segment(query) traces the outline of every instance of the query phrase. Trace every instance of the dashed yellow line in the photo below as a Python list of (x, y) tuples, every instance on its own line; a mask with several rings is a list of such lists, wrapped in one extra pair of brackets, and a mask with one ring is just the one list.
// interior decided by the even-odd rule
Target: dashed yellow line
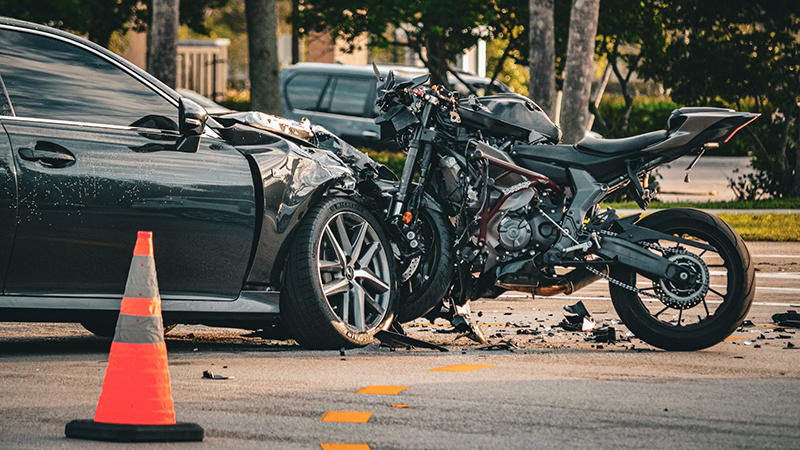
[(397, 395), (404, 390), (408, 388), (408, 386), (400, 386), (378, 385), (371, 385), (373, 386), (368, 386), (356, 392), (356, 393), (361, 394), (390, 395)]
[(320, 443), (322, 450), (371, 450), (367, 444), (362, 444), (340, 443)]
[(452, 365), (439, 368), (431, 369), (431, 371), (452, 372), (466, 372), (478, 370), (487, 368), (494, 367), (494, 365), (485, 365), (463, 364), (458, 364), (456, 365)]
[(372, 412), (355, 411), (327, 411), (320, 420), (323, 422), (330, 422), (353, 423), (367, 423), (372, 415)]

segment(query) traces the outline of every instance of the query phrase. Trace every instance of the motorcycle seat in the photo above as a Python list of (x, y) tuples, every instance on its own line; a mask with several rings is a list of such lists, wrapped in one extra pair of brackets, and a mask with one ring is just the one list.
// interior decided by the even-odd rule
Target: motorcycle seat
[(590, 137), (586, 137), (575, 145), (576, 149), (580, 151), (589, 151), (597, 153), (614, 154), (627, 153), (643, 149), (651, 145), (667, 139), (668, 135), (667, 131), (661, 130), (627, 138), (615, 139), (601, 139)]

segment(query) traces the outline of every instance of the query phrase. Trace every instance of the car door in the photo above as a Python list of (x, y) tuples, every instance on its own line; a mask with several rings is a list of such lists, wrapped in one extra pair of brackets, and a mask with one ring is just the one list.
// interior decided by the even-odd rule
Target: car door
[(162, 298), (235, 298), (242, 287), (253, 243), (256, 210), (252, 177), (248, 163), (240, 153), (207, 130), (196, 153), (176, 152), (178, 108), (176, 100), (132, 70), (95, 48), (69, 39), (28, 30), (0, 29), (0, 74), (5, 82), (14, 116), (0, 116), (0, 120), (10, 139), (19, 186), (19, 212), (13, 249), (4, 291), (6, 295), (41, 296), (118, 297), (123, 293), (137, 230), (154, 232), (154, 250)]

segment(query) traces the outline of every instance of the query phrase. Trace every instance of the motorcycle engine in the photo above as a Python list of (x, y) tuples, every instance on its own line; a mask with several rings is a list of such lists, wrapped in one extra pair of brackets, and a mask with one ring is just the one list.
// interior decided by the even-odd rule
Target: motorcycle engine
[(515, 212), (504, 217), (501, 221), (497, 229), (499, 242), (507, 251), (516, 251), (521, 250), (527, 246), (530, 241), (532, 232), (529, 222)]
[(559, 235), (558, 227), (552, 222), (560, 223), (563, 215), (563, 208), (553, 204), (547, 195), (543, 195), (533, 203), (512, 211), (507, 212), (496, 227), (497, 239), (499, 246), (498, 250), (513, 254), (521, 251), (538, 252), (546, 250), (556, 241)]

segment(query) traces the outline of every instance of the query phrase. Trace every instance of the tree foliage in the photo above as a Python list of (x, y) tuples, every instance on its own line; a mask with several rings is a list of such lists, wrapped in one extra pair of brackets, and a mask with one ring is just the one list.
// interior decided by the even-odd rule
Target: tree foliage
[[(397, 45), (406, 46), (419, 56), (431, 72), (433, 83), (447, 85), (448, 62), (452, 62), (465, 49), (472, 47), (480, 39), (509, 38), (522, 25), (527, 22), (527, 15), (520, 17), (522, 10), (527, 11), (527, 1), (515, 0), (357, 0), (301, 0), (300, 12), (291, 19), (299, 28), (301, 34), (306, 35), (310, 32), (326, 32), (352, 46), (358, 36), (368, 32), (370, 39), (369, 46), (381, 48)], [(402, 30), (403, 39), (396, 43), (390, 30)]]
[(749, 134), (755, 158), (754, 167), (760, 171), (756, 176), (742, 180), (746, 192), (748, 182), (752, 183), (746, 196), (757, 196), (761, 193), (773, 196), (800, 195), (800, 159), (797, 154), (800, 140), (800, 4), (795, 0), (774, 0), (767, 2), (755, 2), (744, 0), (728, 0), (724, 6), (702, 0), (649, 0), (659, 7), (660, 35), (666, 42), (665, 46), (643, 46), (640, 74), (663, 83), (670, 90), (673, 101), (685, 105), (729, 106), (761, 112), (763, 116), (745, 129)]
[[(107, 48), (114, 32), (125, 32), (131, 29), (143, 32), (150, 20), (147, 7), (140, 8), (141, 0), (0, 0), (0, 15), (55, 27), (79, 34), (85, 34), (88, 39)], [(187, 25), (193, 30), (202, 34), (209, 33), (205, 26), (205, 13), (208, 8), (222, 7), (229, 0), (187, 0), (180, 3), (180, 15), (181, 23)], [(148, 6), (152, 3), (147, 1)]]

